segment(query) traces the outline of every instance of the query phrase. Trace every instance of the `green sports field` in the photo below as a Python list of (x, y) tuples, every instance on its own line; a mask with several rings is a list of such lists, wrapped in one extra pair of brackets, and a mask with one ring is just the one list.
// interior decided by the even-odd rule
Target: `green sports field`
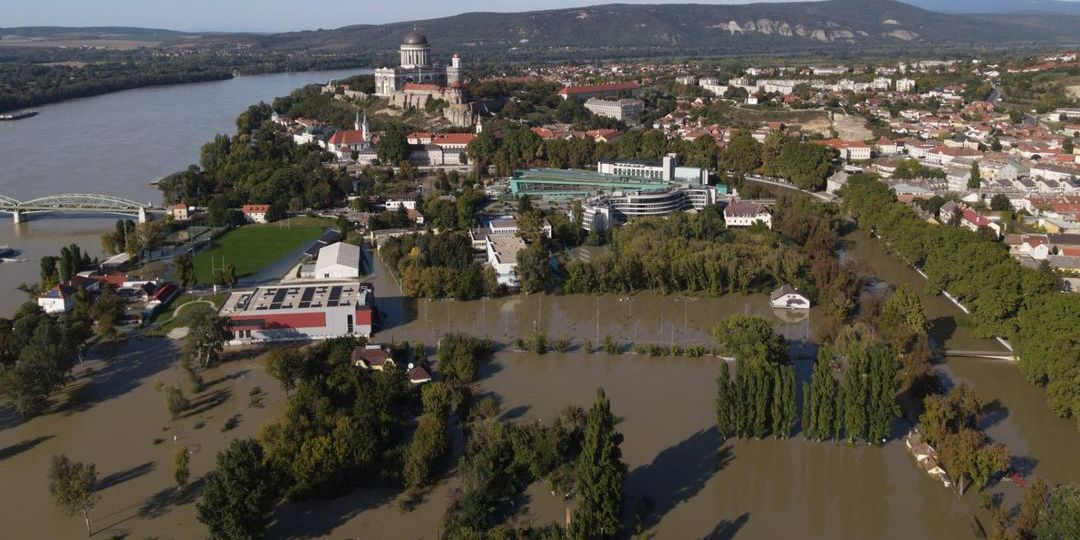
[(195, 270), (199, 284), (210, 284), (212, 277), (212, 260), (219, 269), (224, 265), (235, 265), (237, 278), (252, 275), (266, 266), (320, 238), (326, 226), (314, 220), (293, 220), (292, 225), (288, 226), (276, 223), (244, 226), (233, 230), (215, 240), (212, 247), (197, 254), (195, 258)]

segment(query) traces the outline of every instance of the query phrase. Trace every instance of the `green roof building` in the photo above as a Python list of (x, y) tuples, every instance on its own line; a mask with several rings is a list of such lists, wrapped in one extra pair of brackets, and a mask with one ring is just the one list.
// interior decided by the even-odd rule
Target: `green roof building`
[(581, 198), (599, 193), (660, 190), (670, 187), (671, 183), (663, 180), (644, 177), (617, 176), (583, 170), (545, 169), (518, 170), (510, 180), (511, 193), (516, 197), (524, 195), (550, 200)]

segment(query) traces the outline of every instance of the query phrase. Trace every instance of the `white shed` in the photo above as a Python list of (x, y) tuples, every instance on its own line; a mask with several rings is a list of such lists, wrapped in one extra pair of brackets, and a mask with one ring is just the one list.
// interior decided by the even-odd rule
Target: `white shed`
[(360, 274), (360, 263), (361, 251), (359, 246), (342, 242), (338, 242), (322, 248), (319, 253), (315, 267), (314, 276), (318, 279), (335, 279), (358, 278)]
[(812, 307), (809, 297), (791, 285), (785, 285), (771, 293), (770, 298), (770, 303), (773, 308), (789, 309), (808, 310)]

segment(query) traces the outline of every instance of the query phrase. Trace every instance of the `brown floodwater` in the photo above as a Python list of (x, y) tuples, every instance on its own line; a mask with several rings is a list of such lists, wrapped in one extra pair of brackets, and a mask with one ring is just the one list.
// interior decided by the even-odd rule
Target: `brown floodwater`
[[(161, 393), (155, 389), (155, 382), (182, 385), (182, 375), (173, 363), (179, 354), (175, 343), (161, 339), (136, 339), (111, 354), (96, 353), (75, 370), (75, 380), (55, 398), (52, 412), (21, 424), (9, 416), (0, 420), (0, 532), (0, 537), (16, 539), (85, 538), (86, 532), (81, 518), (64, 516), (53, 504), (48, 489), (49, 462), (53, 455), (66, 454), (70, 459), (97, 464), (100, 499), (92, 514), (96, 539), (124, 533), (133, 538), (197, 538), (205, 535), (196, 520), (193, 499), (203, 476), (213, 468), (215, 455), (235, 438), (255, 436), (263, 423), (279, 414), (283, 397), (276, 382), (265, 374), (260, 363), (252, 361), (231, 362), (204, 374), (209, 388), (193, 398), (194, 410), (180, 420), (170, 420)], [(191, 484), (185, 493), (178, 496), (172, 478), (173, 456), (180, 445), (191, 451)], [(251, 405), (250, 391), (258, 385), (266, 394), (261, 408)], [(224, 423), (239, 414), (239, 426), (223, 433)]]
[[(817, 311), (798, 321), (769, 309), (766, 295), (736, 295), (715, 299), (692, 299), (648, 293), (602, 297), (537, 295), (470, 302), (406, 300), (379, 261), (373, 282), (386, 325), (376, 340), (434, 343), (448, 331), (491, 337), (503, 347), (482, 371), (478, 391), (498, 397), (505, 420), (519, 422), (548, 421), (566, 404), (590, 405), (599, 386), (607, 391), (625, 438), (622, 448), (629, 470), (624, 518), (628, 525), (638, 501), (647, 496), (653, 505), (644, 522), (653, 538), (973, 538), (970, 521), (978, 499), (972, 492), (961, 499), (917, 469), (899, 441), (881, 449), (809, 442), (798, 436), (788, 440), (721, 441), (714, 417), (715, 378), (723, 360), (586, 354), (579, 348), (586, 339), (596, 344), (608, 334), (624, 344), (711, 345), (710, 328), (732, 313), (768, 316), (793, 343), (797, 357), (812, 356)], [(172, 435), (195, 450), (191, 467), (195, 484), (212, 467), (214, 454), (235, 437), (251, 436), (278, 414), (283, 396), (256, 360), (228, 363), (213, 372), (220, 380), (205, 392), (206, 411), (171, 422), (153, 380), (176, 381), (176, 345), (166, 340), (134, 340), (109, 358), (93, 357), (50, 414), (21, 425), (7, 417), (0, 425), (0, 526), (11, 538), (79, 538), (84, 534), (79, 519), (65, 517), (50, 504), (46, 479), (49, 457), (60, 453), (96, 463), (106, 486), (95, 514), (95, 528), (132, 537), (190, 538), (203, 536), (190, 496), (179, 500), (171, 496)], [(1044, 405), (1042, 391), (1025, 383), (1013, 364), (957, 357), (939, 367), (954, 382), (967, 381), (993, 409), (985, 421), (988, 433), (1023, 458), (1033, 475), (1055, 482), (1080, 480), (1080, 466), (1074, 458), (1080, 439), (1072, 423), (1054, 417)], [(451, 471), (411, 513), (400, 512), (394, 490), (362, 489), (333, 501), (311, 501), (280, 507), (270, 538), (437, 538), (438, 525), (458, 482)], [(945, 298), (923, 296), (938, 339), (949, 347), (994, 348), (996, 342), (976, 338), (966, 326), (953, 322), (963, 314)], [(876, 240), (855, 235), (847, 250), (889, 283), (909, 282), (921, 293), (921, 277), (882, 251)], [(512, 523), (541, 525), (565, 521), (565, 504), (539, 483), (525, 492), (525, 507)], [(538, 356), (514, 352), (507, 345), (540, 329), (552, 339), (569, 339), (573, 345), (569, 353)], [(264, 408), (251, 407), (247, 393), (256, 385), (267, 391)], [(233, 414), (243, 414), (239, 428), (223, 434), (221, 425)], [(795, 360), (801, 379), (809, 370), (809, 361)], [(1005, 485), (1001, 489), (1014, 502), (1017, 490)], [(207, 423), (201, 430), (193, 427), (199, 418)]]

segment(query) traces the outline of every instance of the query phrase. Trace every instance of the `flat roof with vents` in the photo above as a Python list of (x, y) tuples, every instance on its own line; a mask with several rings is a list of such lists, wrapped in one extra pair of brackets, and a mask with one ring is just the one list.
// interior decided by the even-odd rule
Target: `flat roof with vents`
[(371, 307), (373, 303), (373, 288), (368, 284), (354, 283), (333, 283), (314, 285), (261, 287), (251, 291), (236, 292), (231, 295), (219, 313), (223, 316), (266, 313), (279, 311), (318, 310), (329, 308), (352, 306), (359, 308)]

